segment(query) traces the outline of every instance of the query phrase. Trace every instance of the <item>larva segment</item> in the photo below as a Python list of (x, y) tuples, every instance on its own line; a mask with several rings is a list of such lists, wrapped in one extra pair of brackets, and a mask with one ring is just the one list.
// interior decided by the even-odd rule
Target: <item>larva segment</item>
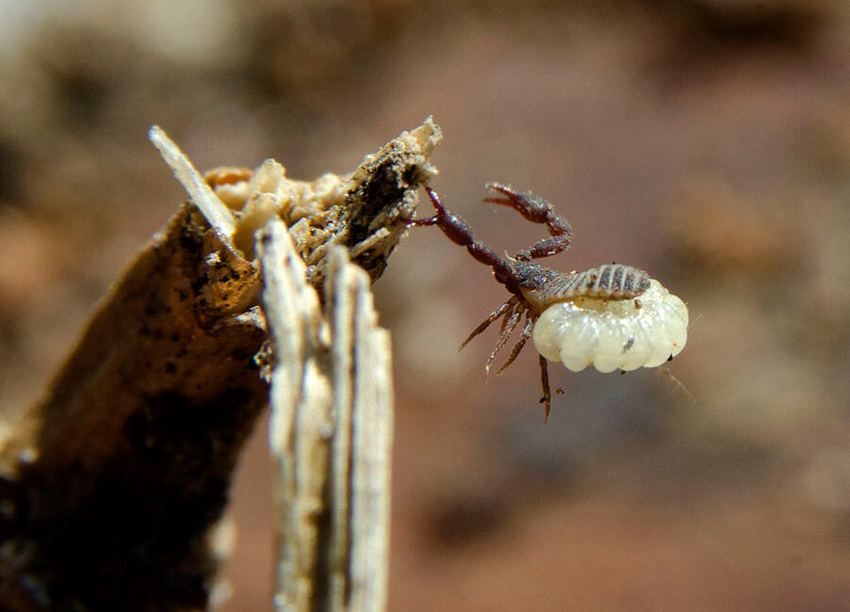
[(603, 373), (619, 369), (627, 371), (643, 367), (656, 367), (683, 350), (687, 339), (688, 311), (681, 299), (671, 294), (657, 281), (650, 279), (638, 306), (633, 299), (616, 300), (585, 296), (553, 304), (542, 313), (535, 324), (533, 340), (538, 352), (548, 360), (561, 361), (572, 371), (579, 371), (591, 364)]

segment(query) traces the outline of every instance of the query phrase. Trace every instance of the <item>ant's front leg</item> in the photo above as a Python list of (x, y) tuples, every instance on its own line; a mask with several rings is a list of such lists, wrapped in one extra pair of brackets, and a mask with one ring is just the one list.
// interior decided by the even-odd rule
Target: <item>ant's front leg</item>
[(505, 196), (485, 198), (484, 201), (513, 207), (527, 220), (545, 225), (552, 237), (544, 239), (535, 244), (531, 248), (519, 251), (516, 256), (516, 260), (523, 261), (550, 256), (560, 252), (569, 247), (572, 236), (572, 230), (567, 220), (556, 214), (551, 204), (544, 200), (529, 193), (521, 193), (508, 186), (497, 183), (488, 183), (487, 187)]

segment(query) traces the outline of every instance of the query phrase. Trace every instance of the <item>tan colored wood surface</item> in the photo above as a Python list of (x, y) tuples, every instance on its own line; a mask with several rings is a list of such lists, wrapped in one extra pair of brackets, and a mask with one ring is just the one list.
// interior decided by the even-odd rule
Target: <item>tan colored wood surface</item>
[[(291, 602), (293, 610), (381, 610), (386, 599), (389, 462), (392, 414), (389, 337), (377, 324), (369, 287), (382, 273), (413, 212), (418, 186), (436, 173), (428, 160), (441, 135), (430, 119), (414, 131), (402, 133), (347, 176), (327, 175), (313, 182), (286, 180), (282, 166), (270, 159), (255, 171), (244, 169), (202, 176), (162, 130), (153, 127), (150, 136), (192, 198), (138, 256), (94, 314), (81, 340), (40, 401), (0, 441), (0, 609), (14, 611), (65, 609), (194, 610), (206, 608), (219, 559), (207, 540), (225, 508), (233, 471), (244, 443), (269, 396), (268, 374), (271, 370), (272, 444), (279, 466), (278, 602)], [(261, 265), (251, 241), (258, 234)]]

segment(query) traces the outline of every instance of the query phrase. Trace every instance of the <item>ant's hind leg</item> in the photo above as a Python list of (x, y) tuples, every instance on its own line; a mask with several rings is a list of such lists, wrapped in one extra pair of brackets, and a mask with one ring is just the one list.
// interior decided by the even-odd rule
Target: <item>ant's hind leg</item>
[(509, 186), (497, 183), (490, 183), (486, 186), (505, 197), (486, 197), (483, 201), (512, 207), (516, 210), (526, 219), (532, 222), (545, 225), (551, 236), (540, 241), (527, 250), (522, 250), (517, 253), (516, 259), (523, 261), (550, 256), (558, 253), (569, 247), (572, 236), (572, 230), (567, 220), (556, 214), (550, 203), (529, 193), (518, 192)]

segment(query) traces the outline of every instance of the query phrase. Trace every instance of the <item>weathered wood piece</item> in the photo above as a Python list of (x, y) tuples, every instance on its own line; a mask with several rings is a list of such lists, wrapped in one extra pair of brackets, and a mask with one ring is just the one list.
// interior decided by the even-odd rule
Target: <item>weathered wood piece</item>
[(0, 610), (82, 609), (95, 610), (199, 609), (205, 606), (209, 579), (213, 567), (204, 536), (225, 507), (229, 482), (239, 451), (268, 396), (254, 357), (267, 336), (258, 310), (233, 311), (242, 294), (256, 285), (257, 268), (228, 249), (193, 206), (184, 205), (162, 234), (132, 264), (114, 291), (104, 300), (77, 347), (41, 401), (28, 412), (0, 456), (0, 495), (4, 509), (0, 525)]
[(296, 252), (282, 223), (273, 220), (257, 241), (265, 280), (263, 304), (278, 360), (272, 372), (270, 445), (278, 467), (277, 506), (280, 516), (277, 535), (276, 607), (280, 610), (384, 610), (386, 599), (388, 552), (390, 455), (392, 424), (391, 352), (388, 333), (378, 327), (366, 273), (348, 261), (345, 251), (337, 246), (329, 252), (329, 266), (325, 281), (326, 315), (322, 315), (318, 293), (307, 283), (305, 265)]
[[(139, 255), (97, 310), (74, 351), (45, 394), (14, 428), (0, 435), (0, 609), (13, 611), (70, 610), (194, 610), (206, 608), (217, 562), (208, 542), (210, 530), (223, 512), (239, 452), (268, 397), (268, 385), (258, 363), (268, 356), (266, 323), (259, 304), (261, 289), (266, 313), (277, 312), (271, 358), (277, 361), (272, 396), (277, 406), (304, 400), (330, 402), (324, 415), (300, 412), (288, 431), (296, 439), (318, 430), (327, 448), (308, 451), (326, 455), (328, 484), (314, 507), (328, 514), (333, 535), (322, 526), (320, 555), (305, 565), (306, 548), (292, 549), (282, 576), (310, 577), (311, 608), (320, 600), (327, 609), (381, 610), (385, 599), (391, 390), (387, 333), (377, 330), (368, 287), (381, 274), (415, 207), (417, 186), (437, 172), (427, 161), (441, 134), (430, 119), (415, 130), (401, 134), (347, 176), (326, 175), (313, 182), (287, 180), (281, 165), (269, 159), (257, 169), (199, 174), (163, 131), (153, 128), (150, 136), (192, 198)], [(279, 218), (290, 224), (291, 262), (303, 261), (298, 292), (292, 295), (265, 286), (254, 248), (254, 232), (271, 222), (265, 236), (288, 234)], [(312, 299), (312, 318), (289, 331), (285, 303)], [(310, 499), (298, 493), (293, 507), (281, 506), (284, 534)], [(289, 417), (275, 408), (274, 449), (283, 449), (290, 438), (279, 427)], [(282, 492), (315, 476), (283, 470)], [(291, 465), (307, 471), (320, 463), (304, 460), (305, 443), (299, 443)], [(318, 337), (305, 336), (308, 323), (323, 330)], [(278, 277), (271, 262), (264, 260), (263, 273)], [(303, 370), (317, 382), (304, 387)], [(319, 315), (321, 293), (329, 315)], [(301, 589), (299, 581), (286, 582), (285, 589)], [(350, 256), (366, 273), (347, 263)]]

